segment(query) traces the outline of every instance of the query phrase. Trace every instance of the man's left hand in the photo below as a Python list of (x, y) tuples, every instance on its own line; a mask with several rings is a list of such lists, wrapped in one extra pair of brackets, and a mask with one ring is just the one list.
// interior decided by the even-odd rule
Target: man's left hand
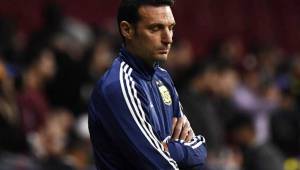
[(194, 137), (194, 133), (192, 129), (188, 120), (184, 114), (182, 117), (174, 117), (172, 121), (172, 139), (174, 140), (178, 140), (188, 142)]

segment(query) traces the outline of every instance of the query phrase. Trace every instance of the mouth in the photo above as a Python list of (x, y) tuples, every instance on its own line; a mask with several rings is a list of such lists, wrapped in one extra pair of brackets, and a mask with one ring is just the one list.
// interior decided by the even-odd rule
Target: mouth
[(160, 54), (168, 54), (169, 53), (169, 49), (159, 49), (158, 52)]

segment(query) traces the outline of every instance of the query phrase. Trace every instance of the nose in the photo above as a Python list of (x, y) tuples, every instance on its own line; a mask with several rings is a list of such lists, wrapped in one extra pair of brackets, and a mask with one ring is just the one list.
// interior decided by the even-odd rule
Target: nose
[(162, 34), (162, 43), (163, 43), (168, 45), (172, 43), (173, 31), (168, 29), (168, 28), (164, 30)]

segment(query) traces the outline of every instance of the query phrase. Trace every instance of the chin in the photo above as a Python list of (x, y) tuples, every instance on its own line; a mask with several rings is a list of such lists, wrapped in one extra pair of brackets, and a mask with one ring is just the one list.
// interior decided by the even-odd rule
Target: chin
[(168, 55), (169, 54), (162, 54), (160, 55), (155, 58), (159, 61), (167, 61)]

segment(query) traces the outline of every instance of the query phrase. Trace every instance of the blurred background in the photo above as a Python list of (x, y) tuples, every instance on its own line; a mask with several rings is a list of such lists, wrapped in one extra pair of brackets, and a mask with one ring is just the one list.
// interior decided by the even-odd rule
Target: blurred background
[[(177, 0), (173, 10), (177, 22), (173, 46), (167, 63), (163, 65), (170, 73), (177, 88), (185, 113), (189, 119), (196, 134), (201, 134), (206, 137), (208, 150), (207, 170), (300, 170), (300, 21), (300, 1), (294, 0), (197, 0), (181, 1)], [(111, 64), (121, 45), (115, 17), (120, 0), (101, 0), (0, 0), (0, 170), (94, 170), (92, 153), (87, 124), (87, 105), (91, 91), (95, 83)]]

